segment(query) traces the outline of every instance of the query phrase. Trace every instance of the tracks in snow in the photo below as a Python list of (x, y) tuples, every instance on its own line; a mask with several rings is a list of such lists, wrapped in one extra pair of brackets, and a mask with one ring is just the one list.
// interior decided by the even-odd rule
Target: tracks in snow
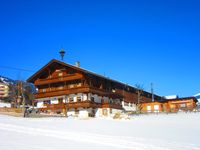
[[(7, 131), (20, 133), (24, 134), (28, 134), (34, 136), (45, 136), (59, 139), (72, 141), (79, 142), (84, 142), (102, 145), (114, 147), (121, 149), (125, 149), (142, 150), (170, 150), (171, 148), (167, 148), (163, 146), (154, 145), (149, 142), (147, 144), (147, 139), (141, 139), (130, 137), (113, 136), (97, 134), (90, 134), (81, 132), (77, 132), (59, 131), (55, 131), (47, 129), (37, 128), (27, 127), (18, 125), (14, 125), (10, 124), (0, 123), (0, 130), (4, 130)], [(198, 146), (194, 145), (193, 150), (197, 150), (194, 148), (199, 148)], [(183, 146), (181, 144), (179, 148)], [(172, 147), (175, 143), (171, 145)]]

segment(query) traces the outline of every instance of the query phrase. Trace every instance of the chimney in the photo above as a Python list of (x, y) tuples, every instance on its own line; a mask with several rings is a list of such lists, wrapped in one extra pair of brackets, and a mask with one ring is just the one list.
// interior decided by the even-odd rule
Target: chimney
[(75, 64), (76, 67), (80, 67), (80, 61), (77, 61)]

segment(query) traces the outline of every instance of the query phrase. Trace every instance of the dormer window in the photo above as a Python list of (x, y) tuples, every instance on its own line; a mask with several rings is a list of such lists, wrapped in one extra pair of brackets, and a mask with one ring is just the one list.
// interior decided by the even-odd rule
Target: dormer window
[(60, 77), (64, 76), (63, 75), (62, 71), (61, 73), (58, 73), (59, 78)]

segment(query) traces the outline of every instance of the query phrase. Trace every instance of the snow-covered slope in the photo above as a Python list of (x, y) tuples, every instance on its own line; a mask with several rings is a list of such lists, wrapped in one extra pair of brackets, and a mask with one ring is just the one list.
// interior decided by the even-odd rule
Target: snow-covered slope
[[(195, 95), (193, 95), (197, 98), (198, 102), (199, 103), (200, 103), (200, 93), (199, 93)], [(199, 104), (199, 105), (200, 105), (200, 104)]]
[(8, 85), (16, 83), (15, 82), (15, 81), (11, 79), (0, 75), (0, 82), (3, 83), (7, 84)]
[(3, 150), (50, 150), (64, 149), (75, 150), (123, 150), (129, 149), (136, 150), (200, 150), (199, 136), (200, 134), (200, 121), (198, 121), (200, 117), (200, 113), (188, 113), (186, 114), (156, 115), (136, 116), (131, 120), (121, 120), (97, 119), (79, 120), (67, 118), (41, 118), (37, 119), (25, 118), (19, 118), (4, 116), (0, 116), (0, 149)]
[(197, 94), (193, 96), (200, 96), (200, 93)]

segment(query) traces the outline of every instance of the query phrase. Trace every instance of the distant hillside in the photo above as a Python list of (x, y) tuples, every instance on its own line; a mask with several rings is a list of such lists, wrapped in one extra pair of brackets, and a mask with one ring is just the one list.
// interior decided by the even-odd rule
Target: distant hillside
[(200, 93), (199, 93), (195, 95), (194, 96), (194, 97), (199, 98), (200, 98)]
[(200, 107), (200, 93), (197, 94), (193, 96), (196, 97), (198, 101), (197, 105), (199, 109)]
[(198, 99), (200, 99), (200, 95), (195, 97)]
[(15, 84), (15, 81), (7, 77), (1, 76), (0, 74), (0, 83), (4, 83), (8, 85), (12, 85)]

